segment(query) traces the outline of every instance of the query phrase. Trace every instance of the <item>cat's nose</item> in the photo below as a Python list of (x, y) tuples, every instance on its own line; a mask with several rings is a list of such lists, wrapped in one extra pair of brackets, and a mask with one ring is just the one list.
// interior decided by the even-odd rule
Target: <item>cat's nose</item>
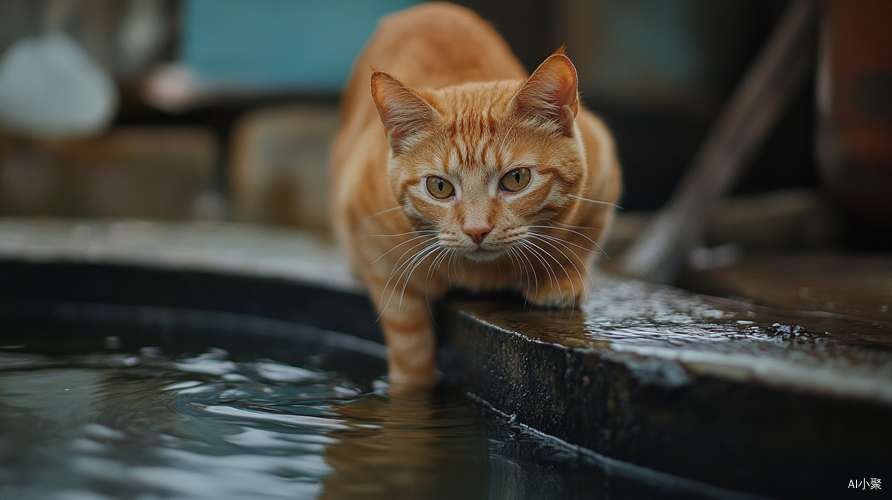
[(470, 236), (473, 242), (477, 244), (481, 244), (486, 236), (492, 231), (492, 227), (483, 227), (479, 228), (464, 228), (464, 232)]

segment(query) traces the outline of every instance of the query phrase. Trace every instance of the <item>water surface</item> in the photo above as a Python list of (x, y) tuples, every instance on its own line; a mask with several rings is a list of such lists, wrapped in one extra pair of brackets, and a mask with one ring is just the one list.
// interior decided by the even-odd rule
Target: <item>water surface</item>
[[(293, 365), (264, 358), (238, 357), (215, 347), (195, 355), (149, 346), (130, 353), (112, 349), (90, 354), (69, 355), (23, 352), (23, 346), (0, 347), (0, 498), (64, 500), (149, 499), (299, 499), (308, 498), (441, 499), (640, 498), (690, 498), (715, 496), (662, 476), (603, 463), (573, 448), (535, 435), (473, 405), (467, 397), (446, 389), (422, 398), (388, 398), (379, 363), (356, 364), (334, 371), (322, 357), (309, 353)], [(109, 337), (108, 346), (117, 346), (116, 337)]]

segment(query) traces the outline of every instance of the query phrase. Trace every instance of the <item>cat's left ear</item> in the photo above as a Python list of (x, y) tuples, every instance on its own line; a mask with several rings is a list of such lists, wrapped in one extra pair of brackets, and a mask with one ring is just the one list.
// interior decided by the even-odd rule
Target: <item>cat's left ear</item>
[(534, 121), (540, 126), (554, 130), (565, 136), (573, 136), (573, 124), (578, 111), (578, 81), (576, 69), (561, 48), (542, 63), (522, 86), (511, 100), (511, 104), (520, 115)]
[(436, 110), (419, 95), (397, 79), (389, 74), (381, 71), (377, 71), (372, 74), (371, 81), (372, 96), (383, 124), (386, 130), (388, 140), (394, 153), (398, 154), (405, 150), (411, 143), (411, 139), (424, 130), (431, 124), (437, 114)]

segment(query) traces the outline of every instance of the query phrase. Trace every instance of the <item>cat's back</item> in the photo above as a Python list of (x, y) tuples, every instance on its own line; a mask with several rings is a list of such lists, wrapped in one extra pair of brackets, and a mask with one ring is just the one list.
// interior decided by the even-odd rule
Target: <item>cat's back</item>
[(371, 96), (370, 79), (374, 70), (383, 70), (395, 76), (414, 89), (436, 89), (465, 83), (505, 80), (524, 80), (527, 76), (526, 71), (494, 28), (470, 9), (445, 2), (427, 2), (386, 16), (380, 20), (374, 33), (355, 62), (341, 100), (342, 126), (332, 149), (331, 165), (335, 183), (340, 179), (342, 171), (349, 164), (375, 158), (375, 163), (383, 162), (386, 157), (387, 146), (383, 129)]
[(526, 73), (505, 42), (492, 26), (469, 9), (448, 3), (435, 2), (422, 4), (383, 18), (365, 56), (369, 63), (397, 76), (410, 86), (435, 89), (468, 82), (526, 78)]
[(432, 2), (421, 4), (387, 16), (380, 21), (375, 32), (354, 65), (353, 72), (346, 88), (342, 105), (347, 116), (361, 108), (373, 107), (370, 95), (369, 81), (373, 70), (382, 70), (396, 76), (410, 87), (418, 89), (436, 89), (464, 83), (526, 78), (526, 72), (504, 41), (491, 25), (468, 8), (442, 2)]

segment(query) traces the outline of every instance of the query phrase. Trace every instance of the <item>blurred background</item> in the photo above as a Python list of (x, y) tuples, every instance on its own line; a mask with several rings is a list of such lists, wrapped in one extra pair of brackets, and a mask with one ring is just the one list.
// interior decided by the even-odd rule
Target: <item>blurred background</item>
[[(418, 3), (411, 0), (328, 0), (324, 2), (277, 0), (0, 0), (0, 216), (120, 217), (231, 220), (300, 227), (322, 232), (327, 231), (327, 154), (338, 123), (337, 98), (354, 59), (382, 15)], [(666, 202), (722, 108), (789, 3), (783, 0), (462, 0), (496, 26), (529, 71), (563, 43), (578, 69), (583, 102), (603, 117), (616, 135), (626, 185), (621, 214), (608, 252), (620, 252), (653, 211)], [(735, 186), (707, 230), (707, 247), (733, 243), (742, 248), (842, 248), (858, 250), (890, 248), (892, 227), (892, 43), (887, 26), (892, 10), (885, 0), (827, 1), (818, 3), (819, 61)]]

